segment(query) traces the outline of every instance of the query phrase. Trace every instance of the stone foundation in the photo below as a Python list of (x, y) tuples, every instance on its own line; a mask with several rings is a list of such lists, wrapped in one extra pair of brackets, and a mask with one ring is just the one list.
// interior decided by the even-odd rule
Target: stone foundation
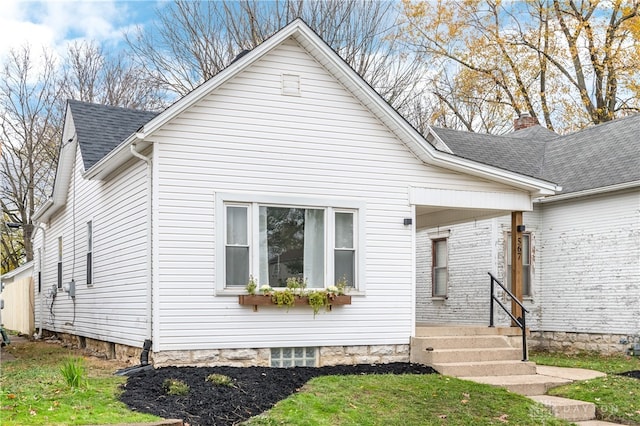
[[(236, 367), (259, 366), (270, 367), (270, 348), (262, 349), (223, 349), (180, 351), (164, 351), (153, 354), (153, 363), (155, 367), (172, 366), (232, 366)], [(409, 345), (376, 345), (372, 346), (342, 346), (322, 347), (318, 348), (317, 356), (318, 366), (341, 365), (401, 362), (409, 362)]]
[(530, 350), (536, 350), (554, 352), (561, 352), (570, 354), (582, 352), (597, 352), (604, 355), (626, 354), (630, 343), (619, 343), (622, 341), (628, 341), (633, 337), (628, 335), (612, 334), (579, 333), (563, 332), (537, 331), (532, 331), (527, 341)]
[[(269, 367), (271, 363), (271, 351), (268, 347), (259, 349), (220, 349), (198, 350), (163, 351), (156, 353), (150, 352), (149, 361), (156, 367), (175, 366), (228, 366), (237, 367), (260, 366)], [(401, 345), (340, 346), (319, 347), (317, 351), (317, 366), (365, 364), (380, 364), (396, 362), (409, 362), (409, 345)], [(55, 336), (68, 346), (83, 349), (92, 355), (108, 359), (116, 359), (132, 365), (139, 365), (142, 348), (138, 348), (64, 333), (54, 333), (45, 331), (45, 336)]]
[(64, 333), (55, 333), (47, 332), (44, 337), (55, 336), (65, 344), (70, 347), (82, 349), (91, 355), (107, 359), (114, 359), (125, 362), (131, 365), (136, 365), (140, 364), (140, 355), (143, 349), (126, 345), (110, 342)]

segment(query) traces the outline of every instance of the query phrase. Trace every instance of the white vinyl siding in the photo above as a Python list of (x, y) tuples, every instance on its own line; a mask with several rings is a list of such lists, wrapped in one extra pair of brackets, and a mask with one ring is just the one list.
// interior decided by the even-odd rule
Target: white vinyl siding
[[(425, 165), (330, 74), (293, 41), (288, 41), (167, 123), (153, 136), (156, 181), (156, 228), (155, 267), (157, 328), (154, 340), (162, 350), (394, 344), (408, 344), (413, 330), (413, 229), (404, 225), (402, 220), (414, 214), (408, 198), (410, 186), (492, 190), (505, 187), (451, 171)], [(224, 219), (224, 204), (232, 202), (251, 202), (297, 206), (345, 208), (357, 210), (355, 238), (363, 242), (355, 247), (358, 292), (352, 295), (352, 304), (314, 317), (308, 309), (292, 308), (288, 312), (267, 307), (254, 312), (238, 304), (237, 297), (225, 296), (219, 290), (225, 283), (220, 258), (224, 256), (224, 234), (219, 235)], [(282, 96), (282, 72), (301, 75), (302, 96)], [(219, 194), (241, 194), (247, 197), (239, 200)], [(335, 271), (327, 271), (326, 277), (334, 278)], [(336, 248), (332, 241), (327, 247)]]
[[(104, 181), (88, 181), (82, 177), (82, 159), (78, 149), (70, 188), (75, 188), (76, 194), (69, 193), (65, 206), (53, 215), (46, 230), (47, 246), (43, 251), (43, 291), (40, 297), (44, 297), (43, 328), (141, 348), (147, 335), (147, 256), (146, 173), (145, 164), (140, 161), (131, 162), (122, 167), (117, 174)], [(93, 270), (93, 282), (91, 286), (76, 286), (75, 319), (72, 323), (74, 306), (73, 299), (60, 295), (52, 301), (49, 289), (57, 287), (56, 272), (58, 258), (57, 237), (61, 236), (64, 243), (62, 284), (71, 281), (73, 272), (78, 277), (86, 277), (86, 256), (89, 251), (87, 221), (101, 226), (92, 226), (91, 252), (101, 254), (92, 258)], [(75, 250), (71, 243), (75, 234), (76, 241)], [(36, 293), (36, 306), (40, 306), (39, 297)], [(72, 271), (73, 257), (75, 255), (75, 271)], [(41, 238), (37, 238), (38, 249), (42, 244)]]

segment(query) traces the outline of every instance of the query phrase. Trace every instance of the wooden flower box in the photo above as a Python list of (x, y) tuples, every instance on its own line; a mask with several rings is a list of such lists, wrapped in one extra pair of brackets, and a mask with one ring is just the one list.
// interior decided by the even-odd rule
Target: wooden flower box
[[(254, 312), (258, 310), (258, 306), (277, 306), (273, 303), (271, 295), (238, 295), (238, 303), (241, 305), (253, 306), (253, 310)], [(334, 296), (330, 296), (329, 305), (329, 311), (331, 307), (337, 305), (351, 305), (351, 295), (336, 295)], [(305, 296), (295, 296), (294, 302), (294, 306), (309, 305), (309, 299)]]

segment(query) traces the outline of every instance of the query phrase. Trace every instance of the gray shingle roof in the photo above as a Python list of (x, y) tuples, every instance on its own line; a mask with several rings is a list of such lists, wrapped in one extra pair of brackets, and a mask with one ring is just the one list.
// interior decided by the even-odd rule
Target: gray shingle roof
[(82, 102), (69, 99), (68, 104), (71, 110), (85, 170), (90, 168), (146, 123), (159, 113)]
[(553, 182), (563, 186), (562, 194), (631, 182), (640, 181), (640, 114), (597, 125), (562, 137), (539, 126), (525, 129), (503, 136), (481, 134), (437, 128), (432, 129), (456, 155), (486, 164)]
[(448, 147), (458, 156), (532, 177), (542, 178), (542, 164), (544, 156), (545, 143), (543, 140), (531, 139), (524, 142), (522, 138), (510, 136), (498, 136), (486, 134), (481, 134), (434, 127), (433, 130)]

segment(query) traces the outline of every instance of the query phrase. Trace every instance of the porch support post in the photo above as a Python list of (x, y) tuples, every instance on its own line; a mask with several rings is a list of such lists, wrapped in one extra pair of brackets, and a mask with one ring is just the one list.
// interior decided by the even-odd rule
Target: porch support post
[[(522, 267), (523, 263), (522, 255), (523, 251), (522, 244), (522, 235), (523, 215), (521, 211), (514, 211), (511, 216), (511, 257), (512, 261), (511, 274), (511, 291), (516, 298), (521, 301), (523, 300), (522, 273)], [(511, 311), (514, 317), (521, 318), (522, 314), (520, 306), (512, 300)], [(514, 322), (512, 325), (517, 326)]]

